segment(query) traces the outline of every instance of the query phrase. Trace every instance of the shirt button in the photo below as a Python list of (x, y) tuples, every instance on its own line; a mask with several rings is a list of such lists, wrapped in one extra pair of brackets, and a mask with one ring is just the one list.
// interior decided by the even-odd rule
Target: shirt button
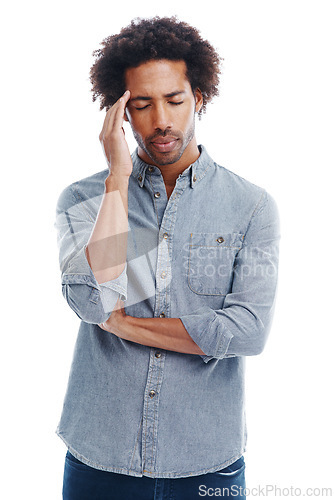
[(167, 274), (164, 270), (161, 274), (161, 278), (165, 278)]
[(197, 177), (195, 174), (193, 177), (193, 182), (196, 182), (197, 178)]
[(219, 243), (220, 243), (224, 242), (224, 238), (221, 236), (219, 237), (218, 237), (216, 241)]
[(160, 352), (156, 352), (155, 355), (156, 358), (160, 358), (161, 357), (161, 353)]
[(142, 177), (140, 174), (138, 177), (139, 182), (140, 181), (141, 182), (143, 178)]
[(163, 236), (164, 239), (168, 239), (168, 233), (164, 233)]
[(165, 313), (163, 312), (161, 313), (160, 313), (159, 317), (161, 318), (165, 318)]
[(161, 197), (160, 196), (160, 192), (156, 192), (155, 194), (154, 192), (154, 197), (157, 198)]
[(149, 172), (153, 172), (154, 171), (154, 167), (152, 166), (151, 166), (148, 168)]
[(157, 393), (153, 390), (152, 389), (149, 393), (149, 395), (152, 399), (156, 394)]

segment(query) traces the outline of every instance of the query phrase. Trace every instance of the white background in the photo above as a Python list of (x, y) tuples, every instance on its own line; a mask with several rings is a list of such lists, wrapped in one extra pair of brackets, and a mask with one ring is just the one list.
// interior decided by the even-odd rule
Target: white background
[[(280, 488), (334, 487), (331, 459), (333, 415), (332, 409), (333, 289), (333, 122), (334, 118), (333, 27), (333, 1), (257, 1), (185, 2), (170, 0), (166, 2), (52, 1), (12, 2), (1, 14), (1, 179), (2, 251), (1, 380), (1, 444), (2, 466), (1, 499), (60, 499), (65, 447), (55, 433), (61, 410), (79, 321), (62, 298), (54, 222), (55, 206), (61, 190), (72, 182), (103, 169), (106, 165), (98, 139), (104, 116), (97, 103), (92, 103), (88, 76), (93, 53), (104, 37), (117, 32), (134, 17), (177, 14), (179, 18), (196, 26), (224, 57), (221, 93), (198, 124), (197, 137), (216, 161), (256, 184), (263, 186), (275, 197), (280, 210), (282, 235), (279, 292), (274, 323), (265, 351), (247, 361), (247, 382), (248, 450), (245, 455), (248, 487), (275, 485)], [(126, 129), (131, 151), (136, 145)]]

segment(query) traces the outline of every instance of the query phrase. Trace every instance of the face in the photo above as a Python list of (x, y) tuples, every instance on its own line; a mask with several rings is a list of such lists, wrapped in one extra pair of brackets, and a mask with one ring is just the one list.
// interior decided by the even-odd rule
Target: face
[(127, 106), (125, 119), (129, 121), (135, 138), (139, 146), (138, 154), (146, 162), (159, 166), (176, 163), (182, 158), (192, 155), (196, 151), (198, 157), (198, 149), (194, 135), (195, 123), (195, 112), (200, 110), (203, 102), (201, 93), (198, 89), (194, 95), (186, 75), (186, 66), (185, 61), (153, 60), (134, 68), (128, 69), (125, 74), (126, 89), (130, 91), (131, 95)]

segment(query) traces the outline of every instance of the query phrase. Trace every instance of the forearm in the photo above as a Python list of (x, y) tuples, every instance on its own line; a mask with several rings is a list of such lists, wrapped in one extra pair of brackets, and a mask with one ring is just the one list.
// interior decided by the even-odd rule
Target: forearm
[[(138, 318), (127, 315), (123, 331), (119, 336), (143, 345), (184, 353), (204, 355), (205, 354), (193, 340), (187, 332), (179, 318)], [(126, 335), (122, 337), (122, 333)]]
[(105, 182), (105, 191), (95, 224), (86, 248), (86, 254), (89, 264), (98, 283), (103, 283), (117, 278), (123, 270), (125, 265), (127, 252), (128, 214), (128, 192), (129, 176), (115, 176), (109, 175)]

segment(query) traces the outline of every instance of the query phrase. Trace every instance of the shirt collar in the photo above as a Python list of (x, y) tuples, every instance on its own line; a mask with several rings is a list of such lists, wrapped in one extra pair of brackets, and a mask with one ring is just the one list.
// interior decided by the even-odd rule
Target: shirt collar
[[(198, 145), (200, 155), (198, 159), (181, 173), (178, 178), (179, 182), (186, 180), (190, 181), (190, 187), (193, 188), (197, 185), (204, 176), (209, 168), (214, 165), (214, 163), (203, 145)], [(143, 187), (146, 173), (153, 175), (160, 175), (160, 170), (158, 167), (147, 164), (138, 156), (138, 149), (137, 147), (132, 155), (133, 167), (132, 175), (136, 178), (140, 187)]]

